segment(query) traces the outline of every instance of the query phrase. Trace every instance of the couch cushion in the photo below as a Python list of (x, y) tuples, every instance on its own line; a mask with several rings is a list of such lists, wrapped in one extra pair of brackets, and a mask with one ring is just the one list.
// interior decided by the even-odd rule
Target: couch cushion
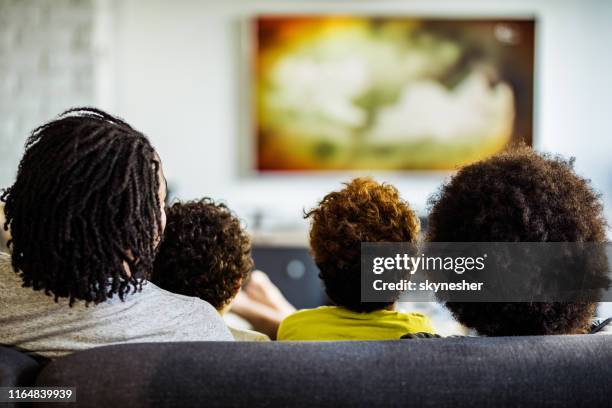
[(198, 406), (316, 406), (327, 407), (350, 406), (455, 406), (599, 406), (610, 403), (607, 393), (612, 384), (612, 336), (584, 335), (500, 338), (458, 338), (366, 342), (258, 343), (189, 343), (137, 344), (105, 347), (78, 353), (52, 363), (45, 368), (39, 377), (38, 384), (50, 386), (76, 386), (78, 406), (128, 406), (132, 408), (162, 405), (167, 407)]
[(33, 385), (37, 374), (40, 369), (39, 364), (32, 358), (25, 354), (14, 349), (3, 347), (0, 346), (0, 387), (29, 386)]

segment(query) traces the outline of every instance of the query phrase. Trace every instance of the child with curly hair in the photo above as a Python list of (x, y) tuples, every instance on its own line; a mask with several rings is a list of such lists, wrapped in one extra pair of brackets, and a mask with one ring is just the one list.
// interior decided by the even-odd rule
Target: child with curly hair
[(387, 184), (380, 184), (370, 178), (357, 178), (346, 184), (344, 189), (327, 194), (317, 207), (308, 212), (305, 216), (312, 219), (310, 234), (310, 246), (327, 294), (334, 305), (299, 311), (283, 320), (278, 331), (278, 340), (371, 340), (398, 339), (407, 332), (434, 332), (427, 317), (417, 313), (402, 313), (394, 311), (395, 301), (384, 303), (362, 302), (360, 282), (361, 242), (417, 242), (420, 226), (418, 218), (406, 202), (401, 199), (396, 188)]
[[(166, 210), (167, 216), (167, 224), (162, 243), (154, 264), (154, 269), (151, 280), (163, 289), (179, 294), (203, 299), (215, 307), (220, 314), (224, 314), (245, 281), (249, 278), (253, 266), (250, 238), (241, 226), (240, 221), (224, 204), (218, 204), (208, 197), (201, 200), (174, 204)], [(262, 341), (269, 340), (267, 336), (257, 332), (229, 327), (230, 331), (236, 340), (247, 341)]]
[[(579, 176), (573, 169), (573, 161), (556, 156), (537, 152), (529, 147), (521, 145), (462, 168), (440, 190), (433, 198), (426, 239), (431, 242), (577, 242), (606, 243), (606, 223), (600, 198), (587, 180)], [(482, 335), (495, 336), (578, 334), (601, 332), (611, 319), (592, 324), (597, 305), (594, 301), (576, 302), (446, 302), (445, 305), (458, 322)], [(533, 282), (546, 284), (544, 276), (535, 276)], [(406, 338), (422, 337), (409, 334)]]

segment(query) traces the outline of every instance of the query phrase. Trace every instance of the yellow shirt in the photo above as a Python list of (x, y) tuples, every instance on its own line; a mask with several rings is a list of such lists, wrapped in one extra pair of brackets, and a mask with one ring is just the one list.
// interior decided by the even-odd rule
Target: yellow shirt
[(301, 310), (289, 316), (283, 320), (278, 330), (277, 340), (279, 340), (372, 340), (398, 339), (406, 333), (424, 332), (435, 333), (427, 317), (419, 313), (403, 313), (386, 310), (381, 310), (365, 313), (357, 313), (342, 307), (330, 306), (323, 306), (313, 309)]

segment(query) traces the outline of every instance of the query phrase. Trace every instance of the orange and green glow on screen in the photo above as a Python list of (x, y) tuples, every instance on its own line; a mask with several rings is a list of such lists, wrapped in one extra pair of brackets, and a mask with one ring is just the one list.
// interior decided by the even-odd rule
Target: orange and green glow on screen
[(523, 140), (531, 144), (532, 124), (534, 22), (530, 20), (452, 20), (385, 17), (304, 17), (270, 16), (255, 18), (255, 129), (257, 152), (257, 169), (261, 171), (352, 170), (420, 170), (449, 169), (484, 158), (502, 149), (511, 141)]

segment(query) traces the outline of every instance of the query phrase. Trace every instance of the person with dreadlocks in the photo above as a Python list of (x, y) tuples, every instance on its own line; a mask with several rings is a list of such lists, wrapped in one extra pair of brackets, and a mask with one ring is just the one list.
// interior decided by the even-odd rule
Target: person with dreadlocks
[(148, 281), (157, 248), (165, 226), (164, 204), (166, 189), (160, 158), (146, 137), (122, 120), (94, 108), (78, 108), (67, 111), (56, 119), (35, 129), (27, 140), (14, 184), (3, 191), (5, 219), (4, 229), (10, 232), (11, 239), (8, 244), (11, 255), (0, 254), (0, 344), (22, 349), (36, 356), (56, 358), (78, 350), (109, 344), (135, 342), (234, 340), (214, 308), (205, 301), (164, 291)]

